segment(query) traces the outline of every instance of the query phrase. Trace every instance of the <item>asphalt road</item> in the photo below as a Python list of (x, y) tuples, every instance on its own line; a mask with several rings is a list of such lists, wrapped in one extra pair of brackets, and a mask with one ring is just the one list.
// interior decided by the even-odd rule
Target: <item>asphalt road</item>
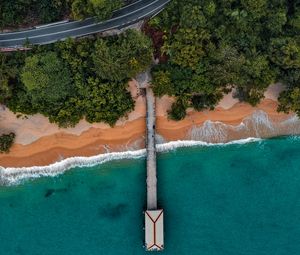
[(138, 21), (151, 16), (161, 11), (170, 0), (137, 0), (137, 1), (114, 12), (112, 18), (102, 22), (97, 22), (93, 17), (82, 21), (75, 21), (59, 24), (55, 24), (50, 26), (31, 29), (23, 31), (6, 33), (0, 33), (0, 47), (22, 47), (27, 41), (31, 44), (41, 45), (44, 44), (49, 44), (61, 40), (63, 40), (69, 37), (74, 38), (84, 36), (91, 34), (103, 32), (114, 29), (119, 29), (125, 27)]

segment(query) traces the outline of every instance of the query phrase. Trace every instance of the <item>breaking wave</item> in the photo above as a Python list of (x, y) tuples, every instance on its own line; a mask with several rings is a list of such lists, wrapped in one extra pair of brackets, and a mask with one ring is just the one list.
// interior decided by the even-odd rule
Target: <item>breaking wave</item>
[(238, 125), (229, 125), (219, 122), (206, 121), (203, 125), (197, 126), (192, 127), (188, 136), (187, 139), (196, 140), (215, 142), (221, 142), (225, 143), (231, 140), (239, 139), (247, 137), (267, 138), (282, 135), (295, 135), (300, 134), (300, 122), (299, 118), (295, 115), (286, 120), (275, 122), (270, 119), (267, 113), (261, 110), (257, 110), (250, 116), (246, 118)]
[[(72, 168), (79, 167), (90, 167), (114, 160), (131, 159), (135, 159), (143, 157), (147, 154), (145, 149), (140, 149), (140, 150), (120, 152), (115, 152), (103, 154), (98, 155), (89, 157), (71, 157), (55, 163), (45, 166), (21, 167), (9, 167), (5, 168), (0, 166), (0, 184), (5, 185), (15, 185), (26, 179), (32, 179), (42, 177), (53, 177), (63, 173), (68, 170)], [(257, 138), (248, 138), (224, 143), (211, 143), (200, 141), (175, 141), (161, 144), (157, 144), (157, 152), (164, 152), (184, 147), (201, 146), (225, 146), (233, 144), (245, 144), (245, 143), (261, 141), (261, 139)]]

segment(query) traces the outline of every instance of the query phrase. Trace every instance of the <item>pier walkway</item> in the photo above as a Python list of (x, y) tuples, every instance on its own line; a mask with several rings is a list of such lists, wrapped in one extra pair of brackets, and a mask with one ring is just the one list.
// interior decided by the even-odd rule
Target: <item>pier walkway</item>
[(156, 154), (155, 127), (156, 122), (155, 107), (155, 97), (151, 87), (149, 86), (151, 79), (150, 70), (149, 70), (137, 76), (139, 87), (146, 90), (146, 108), (147, 112), (146, 117), (146, 124), (147, 130), (146, 139), (147, 161), (147, 181), (146, 179), (147, 187), (147, 209), (145, 213), (145, 247), (147, 251), (159, 251), (164, 249), (164, 211), (157, 208), (157, 177)]
[(156, 119), (155, 112), (155, 97), (151, 87), (149, 86), (151, 79), (150, 68), (144, 72), (139, 74), (136, 78), (138, 82), (140, 89), (146, 89), (146, 126), (147, 130), (146, 139), (147, 161), (147, 210), (157, 210), (157, 184), (156, 153), (155, 130), (155, 123)]
[(147, 87), (146, 90), (147, 113), (147, 138), (146, 142), (147, 150), (147, 210), (157, 210), (157, 186), (156, 155), (155, 132), (155, 98), (152, 89), (149, 87)]

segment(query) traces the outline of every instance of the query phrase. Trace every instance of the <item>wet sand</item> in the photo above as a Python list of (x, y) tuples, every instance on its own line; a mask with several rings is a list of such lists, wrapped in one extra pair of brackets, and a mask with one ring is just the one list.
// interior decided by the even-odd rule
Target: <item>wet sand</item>
[[(82, 120), (75, 128), (59, 129), (55, 124), (50, 124), (46, 118), (40, 115), (30, 116), (26, 118), (18, 118), (6, 109), (0, 110), (0, 130), (13, 130), (16, 134), (16, 141), (9, 154), (0, 154), (0, 166), (7, 167), (38, 166), (47, 165), (71, 156), (90, 156), (102, 153), (117, 151), (133, 150), (144, 148), (145, 126), (145, 98), (140, 95), (133, 80), (130, 84), (130, 90), (136, 102), (135, 110), (126, 117), (118, 121), (115, 127), (111, 128), (105, 124), (90, 124)], [(156, 130), (158, 134), (158, 142), (184, 140), (198, 140), (210, 142), (225, 142), (250, 137), (269, 137), (273, 136), (300, 133), (300, 121), (294, 114), (288, 114), (278, 113), (276, 99), (281, 87), (273, 84), (266, 93), (266, 98), (256, 108), (244, 103), (240, 103), (229, 94), (220, 103), (214, 111), (195, 112), (189, 108), (186, 119), (176, 122), (167, 119), (167, 110), (173, 102), (172, 98), (164, 97), (157, 100), (157, 119)]]

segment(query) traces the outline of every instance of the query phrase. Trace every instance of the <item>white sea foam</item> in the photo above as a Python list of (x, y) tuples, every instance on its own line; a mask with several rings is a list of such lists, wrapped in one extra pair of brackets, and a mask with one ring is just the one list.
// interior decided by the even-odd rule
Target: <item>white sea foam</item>
[(196, 140), (218, 142), (225, 142), (229, 141), (233, 137), (249, 137), (266, 138), (273, 137), (281, 135), (295, 135), (300, 134), (300, 121), (298, 117), (294, 115), (287, 119), (280, 122), (272, 121), (266, 112), (258, 110), (251, 115), (246, 118), (238, 125), (231, 125), (216, 121), (214, 122), (209, 120), (204, 122), (202, 125), (194, 125), (191, 129), (189, 133), (189, 138), (192, 140)]
[(245, 123), (248, 130), (252, 129), (255, 133), (255, 136), (258, 137), (264, 136), (264, 134), (272, 135), (276, 132), (276, 128), (275, 125), (270, 119), (267, 113), (261, 110), (256, 110), (251, 116), (247, 118), (243, 121)]
[[(71, 157), (47, 166), (19, 167), (9, 167), (5, 168), (0, 166), (0, 184), (10, 185), (14, 185), (19, 183), (25, 179), (29, 179), (41, 177), (53, 177), (63, 173), (68, 170), (72, 168), (79, 167), (90, 167), (102, 164), (109, 161), (115, 160), (140, 158), (146, 155), (146, 149), (139, 149), (141, 150), (108, 153), (95, 156), (87, 157)], [(261, 139), (257, 138), (248, 138), (224, 143), (208, 143), (208, 142), (188, 140), (184, 141), (176, 141), (160, 144), (157, 145), (157, 152), (164, 152), (184, 147), (201, 146), (225, 146), (233, 144), (245, 144), (245, 143), (261, 141)]]
[(193, 140), (199, 140), (198, 137), (201, 140), (210, 141), (214, 140), (222, 142), (225, 142), (228, 138), (228, 131), (229, 125), (225, 125), (224, 123), (216, 121), (215, 122), (208, 120), (207, 119), (200, 127), (192, 128), (190, 133), (192, 141)]
[(129, 158), (138, 158), (144, 156), (146, 151), (145, 149), (140, 149), (142, 150), (119, 152), (101, 154), (96, 156), (86, 157), (71, 157), (47, 166), (18, 167), (9, 167), (5, 168), (0, 166), (0, 184), (17, 184), (21, 181), (25, 179), (36, 178), (40, 177), (49, 176), (53, 177), (58, 175), (72, 168), (77, 167), (85, 167), (90, 166), (90, 167), (104, 163), (113, 160), (117, 160)]
[(163, 152), (173, 150), (179, 148), (187, 147), (200, 146), (226, 146), (234, 144), (244, 144), (254, 142), (263, 141), (261, 140), (263, 139), (250, 137), (250, 138), (243, 139), (231, 141), (226, 143), (212, 143), (201, 141), (190, 140), (186, 140), (180, 141), (182, 140), (177, 141), (173, 141), (166, 143), (157, 145), (157, 151), (159, 152)]

